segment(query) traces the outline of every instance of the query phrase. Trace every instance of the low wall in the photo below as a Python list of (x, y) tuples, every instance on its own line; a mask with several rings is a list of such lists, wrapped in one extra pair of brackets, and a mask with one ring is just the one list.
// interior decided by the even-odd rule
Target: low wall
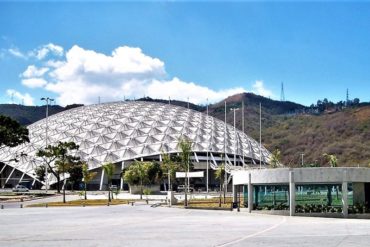
[[(143, 186), (143, 192), (145, 189), (149, 189), (151, 192), (151, 194), (155, 194), (160, 192), (160, 185), (146, 185), (148, 186)], [(141, 187), (136, 185), (129, 185), (130, 193), (131, 194), (140, 194)]]

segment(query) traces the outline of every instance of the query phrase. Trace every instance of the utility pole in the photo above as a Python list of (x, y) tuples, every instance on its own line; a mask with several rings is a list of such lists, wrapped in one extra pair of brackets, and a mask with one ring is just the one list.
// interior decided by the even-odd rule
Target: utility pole
[(260, 119), (259, 123), (260, 121), (260, 131), (259, 135), (260, 133), (259, 140), (260, 138), (259, 142), (260, 141), (259, 145), (260, 143), (259, 147), (260, 159), (260, 169), (262, 169), (262, 117), (261, 102), (260, 105), (260, 114), (259, 119), (260, 117), (259, 121)]
[[(207, 161), (206, 178), (206, 190), (208, 194), (209, 192), (209, 148), (210, 150), (212, 146), (210, 145), (212, 140), (212, 138), (211, 138), (208, 145), (207, 154)], [(207, 97), (207, 104), (206, 109), (207, 117), (205, 123), (206, 121), (206, 125), (208, 122), (209, 110), (208, 99)], [(211, 131), (211, 136), (212, 134), (212, 130), (210, 127)]]
[(225, 202), (225, 195), (227, 187), (227, 181), (226, 164), (227, 160), (226, 159), (226, 145), (227, 129), (227, 104), (225, 99), (225, 121), (224, 138), (224, 168), (225, 172), (224, 173), (224, 204)]

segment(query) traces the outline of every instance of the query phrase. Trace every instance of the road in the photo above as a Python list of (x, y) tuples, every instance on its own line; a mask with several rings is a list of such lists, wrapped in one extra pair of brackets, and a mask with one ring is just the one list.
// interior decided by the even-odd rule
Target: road
[(125, 246), (149, 246), (153, 247), (180, 246), (216, 246), (220, 247), (233, 246), (285, 247), (290, 246), (311, 247), (315, 246), (336, 247), (368, 247), (370, 242), (370, 220), (308, 218), (260, 215), (243, 213), (211, 211), (200, 211), (161, 207), (155, 208), (145, 205), (132, 206), (121, 205), (117, 206), (65, 208), (17, 208), (0, 210), (0, 246)]

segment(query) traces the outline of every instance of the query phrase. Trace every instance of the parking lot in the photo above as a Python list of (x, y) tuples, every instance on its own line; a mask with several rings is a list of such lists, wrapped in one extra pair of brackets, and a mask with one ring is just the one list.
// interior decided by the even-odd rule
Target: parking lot
[(370, 240), (370, 220), (336, 219), (308, 218), (259, 215), (233, 212), (200, 211), (161, 207), (155, 208), (145, 205), (130, 206), (126, 205), (122, 206), (74, 208), (13, 208), (0, 210), (0, 246), (267, 246), (323, 246), (327, 247), (336, 246), (369, 246)]

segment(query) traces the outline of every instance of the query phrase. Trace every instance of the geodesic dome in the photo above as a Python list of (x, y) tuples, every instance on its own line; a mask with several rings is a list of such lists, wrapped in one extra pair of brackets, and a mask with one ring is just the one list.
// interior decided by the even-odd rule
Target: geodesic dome
[[(199, 112), (174, 105), (141, 101), (127, 101), (84, 106), (68, 110), (54, 115), (28, 126), (30, 142), (14, 148), (6, 148), (0, 154), (0, 160), (9, 160), (16, 153), (26, 152), (27, 156), (21, 157), (18, 163), (12, 162), (6, 164), (35, 179), (34, 171), (36, 167), (42, 164), (40, 159), (36, 157), (37, 150), (46, 146), (46, 127), (47, 125), (47, 143), (53, 145), (60, 141), (65, 142), (73, 141), (80, 146), (76, 154), (88, 163), (90, 170), (100, 168), (104, 163), (111, 162), (115, 163), (148, 157), (158, 157), (162, 152), (169, 153), (179, 153), (179, 140), (184, 137), (191, 141), (192, 145), (193, 158), (196, 162), (205, 161), (205, 152), (213, 167), (217, 165), (217, 158), (222, 154), (226, 154), (226, 162), (229, 167), (233, 165), (234, 154), (238, 160), (238, 164), (247, 165), (258, 164), (260, 160), (265, 164), (270, 162), (270, 153), (262, 146), (260, 155), (260, 144), (239, 130), (235, 132), (233, 126), (227, 124), (225, 134), (225, 123), (215, 118)], [(57, 182), (50, 177), (50, 184)]]

